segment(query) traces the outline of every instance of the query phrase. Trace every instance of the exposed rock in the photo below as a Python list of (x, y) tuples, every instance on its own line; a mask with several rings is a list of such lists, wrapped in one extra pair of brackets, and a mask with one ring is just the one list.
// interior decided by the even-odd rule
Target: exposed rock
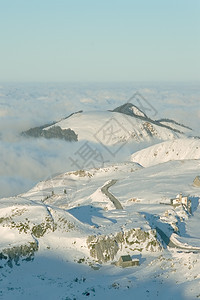
[(70, 128), (66, 129), (61, 129), (61, 127), (59, 126), (53, 126), (46, 130), (43, 129), (43, 127), (38, 127), (32, 128), (22, 133), (23, 136), (38, 137), (43, 137), (49, 139), (54, 138), (63, 139), (67, 141), (78, 141), (78, 135), (72, 130)]
[(87, 240), (87, 244), (90, 251), (90, 255), (101, 263), (109, 261), (112, 261), (119, 250), (123, 250), (124, 247), (132, 251), (144, 251), (144, 250), (153, 252), (162, 250), (159, 243), (156, 238), (156, 232), (153, 230), (148, 231), (144, 231), (139, 228), (135, 228), (137, 229), (132, 229), (125, 232), (120, 232), (115, 235), (105, 236), (107, 235), (97, 236), (89, 236)]
[(46, 221), (42, 223), (34, 226), (32, 228), (32, 234), (37, 238), (39, 238), (43, 236), (48, 230), (52, 231), (56, 230), (55, 229), (54, 225), (50, 217), (46, 217), (45, 220)]
[(38, 249), (38, 245), (37, 241), (33, 241), (23, 245), (15, 246), (11, 248), (7, 248), (2, 250), (0, 253), (0, 261), (5, 263), (2, 264), (5, 266), (7, 265), (12, 268), (14, 262), (17, 266), (19, 263), (20, 258), (23, 258), (23, 260), (32, 260), (34, 256), (34, 254)]
[(26, 219), (23, 221), (15, 221), (12, 217), (14, 216), (12, 216), (5, 218), (1, 218), (0, 221), (3, 227), (8, 227), (12, 229), (18, 229), (19, 233), (23, 233), (35, 236), (37, 238), (39, 238), (43, 236), (46, 232), (51, 231), (55, 231), (57, 226), (54, 222), (50, 215), (46, 215), (48, 216), (45, 216), (44, 221), (38, 224), (31, 223), (28, 219)]

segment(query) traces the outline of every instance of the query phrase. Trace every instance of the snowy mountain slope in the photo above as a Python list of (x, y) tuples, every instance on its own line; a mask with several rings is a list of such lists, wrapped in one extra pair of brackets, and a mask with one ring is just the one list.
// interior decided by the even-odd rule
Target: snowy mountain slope
[[(50, 299), (74, 299), (83, 299), (87, 296), (93, 296), (97, 299), (123, 296), (127, 300), (134, 294), (143, 299), (154, 299), (162, 294), (163, 288), (166, 288), (170, 297), (178, 299), (193, 299), (199, 295), (199, 279), (200, 253), (185, 253), (184, 250), (167, 247), (161, 237), (154, 233), (158, 225), (169, 237), (175, 233), (181, 247), (185, 242), (189, 246), (200, 247), (200, 238), (198, 230), (200, 189), (192, 185), (193, 180), (200, 172), (200, 160), (184, 160), (182, 161), (172, 161), (147, 168), (143, 168), (137, 164), (129, 162), (98, 169), (84, 170), (62, 174), (40, 183), (27, 193), (14, 198), (0, 199), (1, 240), (0, 244), (2, 250), (8, 248), (13, 249), (12, 238), (7, 231), (14, 226), (12, 233), (20, 246), (20, 237), (22, 245), (29, 243), (30, 239), (36, 239), (38, 246), (28, 257), (31, 262), (23, 261), (18, 256), (12, 263), (13, 270), (8, 269), (11, 264), (5, 264), (6, 259), (0, 259), (2, 273), (1, 282), (1, 294), (4, 299), (33, 299), (30, 294), (41, 298), (48, 295)], [(141, 266), (132, 268), (122, 269), (109, 263), (119, 260), (120, 255), (130, 254), (134, 258), (139, 258)], [(191, 201), (191, 212), (185, 207), (180, 206), (176, 208), (170, 205), (170, 199), (181, 192), (189, 196)], [(114, 184), (109, 187), (109, 192), (115, 196), (123, 206), (123, 210), (116, 209), (106, 195), (102, 193), (102, 187), (115, 178)], [(170, 291), (171, 280), (177, 284)], [(32, 293), (27, 287), (31, 285)], [(8, 282), (11, 289), (6, 288)]]
[(137, 162), (138, 163), (145, 167), (165, 162), (172, 160), (198, 159), (200, 159), (200, 139), (196, 139), (192, 138), (193, 139), (177, 139), (170, 141), (166, 141), (147, 148), (139, 151), (135, 153), (131, 156), (131, 161)]
[(192, 129), (189, 127), (179, 123), (173, 120), (167, 119), (161, 119), (156, 121), (159, 122), (159, 123), (167, 126), (172, 128), (173, 129), (186, 133), (191, 133)]
[(32, 128), (30, 130), (23, 132), (23, 136), (54, 138), (64, 139), (69, 141), (86, 140), (107, 145), (114, 145), (118, 143), (129, 141), (134, 141), (138, 142), (145, 141), (150, 141), (154, 139), (162, 140), (166, 140), (183, 137), (188, 134), (188, 127), (168, 119), (157, 121), (150, 118), (136, 106), (130, 103), (126, 103), (112, 110), (106, 111), (91, 111), (87, 112), (79, 111), (70, 115), (67, 117), (57, 122), (54, 122), (49, 125), (45, 125), (40, 127)]
[(68, 212), (47, 206), (40, 202), (31, 201), (31, 200), (19, 197), (4, 199), (0, 199), (0, 229), (1, 233), (0, 256), (4, 258), (1, 264), (11, 266), (15, 263), (18, 263), (22, 259), (33, 259), (36, 252), (40, 249), (49, 247), (53, 244), (54, 246), (59, 243), (61, 239), (65, 240), (66, 245), (65, 246), (68, 250), (70, 256), (70, 248), (72, 252), (73, 250), (72, 242), (80, 239), (84, 243), (89, 235), (94, 232), (85, 224), (84, 224)]
[[(178, 299), (195, 299), (199, 294), (199, 279), (200, 253), (186, 253), (182, 250), (161, 246), (162, 238), (154, 235), (156, 226), (160, 226), (169, 236), (175, 233), (181, 246), (184, 242), (195, 247), (200, 246), (200, 238), (198, 230), (200, 189), (192, 185), (194, 177), (200, 173), (200, 160), (189, 160), (185, 161), (173, 161), (143, 169), (137, 164), (129, 163), (110, 166), (96, 170), (69, 172), (40, 183), (27, 193), (14, 198), (0, 199), (1, 241), (1, 249), (13, 248), (12, 239), (14, 235), (17, 239), (19, 244), (29, 243), (30, 238), (37, 240), (38, 246), (28, 257), (31, 262), (23, 261), (15, 256), (16, 262), (12, 262), (12, 272), (10, 268), (11, 264), (5, 265), (5, 259), (0, 260), (2, 274), (1, 281), (1, 294), (4, 299), (28, 299), (34, 296), (62, 299), (83, 299), (87, 296), (95, 296), (95, 299), (110, 299), (111, 297), (129, 299), (133, 294), (144, 299), (154, 299), (163, 293), (163, 288), (168, 290), (167, 296)], [(109, 263), (119, 259), (120, 255), (128, 254), (140, 259), (140, 267), (122, 269)], [(192, 202), (192, 213), (182, 206), (176, 208), (170, 205), (170, 198), (175, 197), (180, 192), (189, 195)], [(124, 210), (117, 210), (105, 195), (101, 192), (101, 188), (113, 178), (117, 181), (108, 189), (122, 204)], [(38, 235), (33, 227), (48, 228)], [(15, 227), (10, 237), (5, 231), (10, 228), (13, 223)], [(27, 232), (20, 232), (20, 228), (26, 228), (18, 224), (27, 224)], [(46, 222), (47, 216), (51, 216), (50, 221)], [(40, 225), (50, 223), (45, 227)], [(163, 300), (169, 297), (162, 296)], [(8, 284), (11, 289), (6, 288)]]
[[(49, 181), (38, 184), (34, 189), (27, 193), (14, 198), (0, 199), (1, 224), (5, 240), (1, 241), (2, 256), (6, 253), (5, 249), (10, 248), (10, 251), (15, 251), (16, 241), (17, 238), (20, 247), (26, 243), (31, 239), (35, 240), (38, 247), (35, 251), (48, 247), (59, 252), (65, 251), (68, 258), (74, 259), (74, 250), (76, 253), (77, 257), (93, 257), (98, 260), (108, 261), (112, 258), (107, 259), (99, 249), (94, 255), (90, 248), (94, 245), (102, 241), (94, 238), (97, 234), (101, 236), (105, 244), (107, 239), (104, 234), (111, 235), (116, 234), (116, 237), (120, 231), (120, 227), (124, 225), (124, 218), (128, 218), (126, 212), (115, 214), (115, 207), (109, 204), (109, 199), (105, 199), (102, 194), (97, 197), (97, 192), (94, 200), (94, 192), (105, 183), (105, 177), (107, 172), (107, 179), (114, 174), (120, 177), (126, 176), (127, 172), (132, 173), (140, 168), (137, 164), (131, 163), (127, 163), (98, 170), (92, 170), (83, 174), (83, 171), (60, 175)], [(143, 217), (138, 217), (133, 211), (132, 220), (124, 230), (124, 235), (136, 227), (140, 227), (141, 235), (144, 231), (151, 232), (151, 227), (144, 224)], [(72, 178), (76, 177), (78, 184), (75, 198), (67, 198), (67, 196), (70, 180), (70, 176)], [(141, 249), (148, 249), (149, 241), (156, 239), (152, 233), (145, 238), (146, 242)], [(14, 239), (14, 246), (8, 238), (10, 228), (14, 229), (11, 233), (17, 237)], [(46, 193), (49, 188), (51, 192), (48, 197), (40, 197)], [(108, 203), (106, 210), (110, 211), (108, 215), (104, 215), (104, 209)], [(120, 249), (125, 251), (125, 237), (123, 242), (120, 240), (124, 249)], [(116, 253), (109, 254), (114, 258), (119, 249), (117, 248)], [(19, 238), (24, 236), (27, 237), (27, 241)], [(63, 193), (63, 188), (66, 188), (67, 192)], [(62, 238), (62, 244), (58, 243)], [(53, 194), (51, 190), (53, 184)], [(31, 252), (32, 257), (35, 254)], [(8, 228), (7, 232), (4, 228)]]
[[(76, 172), (62, 174), (48, 181), (39, 183), (37, 186), (27, 193), (21, 196), (25, 197), (31, 201), (42, 203), (53, 209), (56, 207), (63, 208), (88, 225), (98, 225), (98, 232), (102, 230), (109, 233), (111, 227), (113, 232), (117, 230), (119, 224), (114, 223), (110, 220), (117, 218), (119, 223), (123, 223), (128, 212), (130, 214), (133, 206), (135, 215), (135, 207), (146, 210), (149, 204), (151, 204), (151, 213), (155, 210), (161, 211), (167, 207), (159, 207), (159, 202), (165, 202), (169, 204), (171, 198), (181, 191), (186, 194), (194, 194), (199, 189), (192, 186), (193, 180), (200, 170), (200, 163), (198, 160), (180, 161), (170, 162), (160, 165), (144, 169), (140, 168), (136, 165), (126, 164), (127, 165), (116, 166), (95, 170)], [(115, 195), (122, 205), (125, 211), (117, 211), (109, 199), (101, 192), (101, 188), (112, 178), (117, 179), (114, 185), (109, 188), (109, 191)], [(134, 224), (135, 217), (129, 220), (128, 228)], [(99, 213), (102, 208), (104, 213)], [(107, 213), (107, 220), (104, 219)], [(122, 172), (123, 168), (127, 172)], [(142, 226), (142, 222), (137, 224)]]
[[(184, 135), (178, 132), (165, 127), (159, 126), (159, 124), (153, 124), (149, 121), (132, 117), (128, 115), (123, 114), (116, 112), (86, 112), (84, 113), (76, 114), (68, 118), (57, 123), (53, 126), (59, 126), (63, 129), (72, 129), (78, 136), (78, 140), (87, 140), (95, 142), (99, 142), (106, 145), (112, 145), (116, 144), (120, 142), (131, 141), (148, 141), (154, 138), (164, 140), (178, 138)], [(43, 129), (46, 130), (52, 128), (52, 126)]]
[(111, 111), (116, 112), (117, 112), (132, 116), (137, 117), (139, 117), (148, 118), (146, 114), (137, 107), (131, 103), (126, 103), (118, 107)]
[(192, 130), (191, 128), (183, 124), (181, 124), (173, 120), (169, 119), (165, 119), (155, 120), (150, 118), (142, 111), (136, 106), (131, 103), (126, 103), (118, 107), (113, 110), (110, 111), (115, 112), (116, 112), (131, 116), (142, 120), (148, 121), (153, 124), (156, 125), (173, 130), (176, 132), (187, 133)]
[[(193, 187), (193, 181), (196, 175), (200, 173), (200, 160), (185, 160), (181, 161), (171, 161), (153, 166), (141, 169), (120, 180), (114, 185), (109, 189), (120, 201), (124, 207), (132, 206), (132, 203), (136, 203), (137, 205), (144, 204), (146, 205), (151, 204), (158, 204), (161, 202), (169, 203), (171, 198), (172, 198), (179, 193), (182, 192), (187, 195), (191, 195), (195, 196), (199, 192), (200, 192), (199, 188)], [(159, 205), (157, 207), (159, 210)]]
[(111, 179), (115, 176), (118, 178), (123, 178), (132, 173), (142, 168), (139, 164), (130, 162), (120, 163), (101, 168), (97, 168), (91, 169), (87, 171), (81, 170), (58, 175), (55, 177), (46, 180), (39, 183), (32, 189), (26, 193), (20, 196), (24, 197), (34, 201), (42, 201), (46, 204), (52, 204), (58, 207), (63, 208), (72, 208), (84, 203), (85, 204), (90, 204), (91, 200), (87, 198), (91, 195), (92, 201), (97, 203), (102, 208), (107, 204), (111, 209), (113, 208), (109, 201), (103, 196), (101, 192), (99, 193), (99, 188), (107, 181)]

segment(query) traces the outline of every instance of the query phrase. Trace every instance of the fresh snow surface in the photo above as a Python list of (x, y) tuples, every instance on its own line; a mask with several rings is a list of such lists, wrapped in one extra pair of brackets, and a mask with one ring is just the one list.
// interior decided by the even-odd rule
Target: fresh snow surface
[[(75, 114), (70, 117), (63, 120), (53, 125), (54, 126), (59, 126), (63, 129), (67, 129), (69, 128), (75, 131), (76, 134), (78, 134), (78, 140), (86, 140), (94, 142), (99, 142), (106, 145), (113, 145), (121, 142), (132, 141), (149, 141), (153, 138), (163, 140), (167, 140), (176, 138), (183, 137), (183, 135), (167, 128), (163, 127), (153, 124), (148, 121), (143, 120), (130, 116), (120, 113), (106, 111), (108, 112), (84, 112)], [(49, 129), (52, 125), (43, 129), (45, 130)]]
[(170, 141), (166, 141), (147, 148), (141, 150), (135, 153), (131, 156), (131, 161), (137, 162), (138, 163), (145, 167), (165, 162), (172, 160), (177, 160), (196, 159), (200, 159), (200, 139), (190, 138), (188, 139), (177, 139)]
[[(86, 171), (79, 171), (65, 173), (40, 183), (27, 193), (11, 198), (0, 199), (0, 211), (1, 249), (10, 248), (16, 245), (29, 243), (31, 239), (36, 239), (39, 247), (35, 253), (32, 261), (23, 260), (23, 256), (15, 265), (14, 261), (12, 267), (4, 264), (4, 260), (0, 261), (1, 270), (0, 277), (0, 298), (4, 300), (11, 299), (87, 299), (110, 299), (114, 297), (118, 299), (132, 299), (133, 295), (137, 299), (197, 299), (200, 295), (199, 287), (200, 281), (199, 271), (200, 265), (200, 237), (198, 228), (200, 214), (199, 209), (200, 190), (192, 185), (193, 179), (200, 174), (200, 160), (181, 160), (168, 162), (143, 169), (139, 164), (129, 162)], [(152, 251), (139, 248), (147, 244), (145, 240), (136, 246), (124, 244), (112, 260), (102, 264), (96, 261), (91, 255), (87, 245), (87, 237), (91, 235), (103, 235), (112, 236), (119, 232), (125, 232), (134, 228), (140, 228), (148, 233), (158, 227), (180, 247), (185, 247), (189, 250), (177, 249), (163, 245), (160, 249), (156, 248)], [(134, 258), (139, 258), (141, 266), (125, 268), (116, 267), (112, 262), (118, 260), (120, 255), (130, 254)], [(191, 200), (191, 212), (182, 206), (174, 207), (170, 205), (170, 199), (175, 197), (181, 192)], [(103, 194), (101, 188), (114, 179), (115, 184), (109, 187), (109, 192), (117, 198), (123, 206), (123, 210), (117, 210), (107, 196)], [(47, 229), (42, 236), (36, 237), (31, 232), (34, 226), (41, 225)], [(23, 226), (27, 224), (27, 231), (20, 230)], [(162, 245), (162, 237), (159, 237), (160, 245)], [(10, 236), (11, 228), (15, 228)], [(192, 251), (192, 246), (198, 251)]]
[(180, 124), (175, 123), (172, 121), (173, 122), (165, 121), (161, 121), (160, 123), (164, 125), (168, 126), (176, 130), (186, 133), (191, 133), (191, 129), (190, 129), (187, 127), (183, 126)]
[(131, 107), (133, 108), (129, 108), (133, 111), (134, 114), (140, 116), (145, 117), (145, 114), (140, 110), (136, 107), (134, 106)]

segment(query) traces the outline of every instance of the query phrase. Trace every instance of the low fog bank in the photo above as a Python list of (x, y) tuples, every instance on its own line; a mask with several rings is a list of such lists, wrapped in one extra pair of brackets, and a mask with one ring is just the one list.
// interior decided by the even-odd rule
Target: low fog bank
[[(75, 142), (68, 142), (56, 139), (47, 140), (43, 138), (39, 139), (25, 138), (19, 138), (11, 143), (7, 141), (0, 141), (0, 155), (1, 159), (0, 164), (0, 197), (11, 196), (19, 194), (28, 190), (40, 181), (48, 178), (54, 176), (54, 174), (81, 169), (86, 169), (103, 167), (107, 164), (111, 164), (115, 162), (127, 161), (132, 153), (140, 149), (141, 145), (128, 144), (123, 144), (119, 151), (119, 145), (107, 148), (97, 144), (85, 141)], [(83, 159), (79, 153), (84, 146), (91, 150), (91, 157), (90, 158)]]
[(109, 151), (100, 145), (90, 143), (90, 145), (95, 151), (99, 152), (99, 161), (86, 162), (83, 167), (83, 162), (73, 163), (77, 158), (77, 153), (80, 148), (84, 146), (85, 142), (71, 143), (54, 139), (50, 140), (25, 138), (20, 135), (21, 132), (33, 127), (43, 125), (51, 122), (63, 118), (76, 111), (82, 110), (86, 111), (97, 110), (105, 110), (112, 109), (128, 101), (138, 90), (145, 100), (142, 104), (137, 98), (133, 98), (131, 102), (140, 108), (145, 110), (146, 114), (155, 119), (166, 117), (187, 125), (195, 129), (195, 134), (200, 135), (199, 130), (200, 104), (200, 92), (197, 84), (188, 86), (182, 85), (172, 86), (168, 85), (131, 83), (111, 84), (61, 84), (0, 84), (0, 197), (11, 196), (27, 191), (39, 181), (45, 179), (55, 173), (60, 173), (84, 167), (103, 167), (106, 163), (126, 161), (132, 153), (148, 145), (140, 144), (136, 145), (130, 144), (126, 144), (114, 155), (109, 154), (117, 152), (113, 148)]

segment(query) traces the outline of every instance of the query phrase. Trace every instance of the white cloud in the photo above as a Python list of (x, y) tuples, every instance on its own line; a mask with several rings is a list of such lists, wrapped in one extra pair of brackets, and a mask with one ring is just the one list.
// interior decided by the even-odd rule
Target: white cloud
[(5, 109), (0, 109), (0, 117), (4, 117), (4, 116), (8, 115), (8, 111)]
[[(143, 91), (145, 98), (155, 107), (158, 112), (156, 118), (163, 117), (172, 118), (195, 128), (198, 135), (199, 131), (199, 120), (200, 116), (199, 103), (199, 97), (200, 93), (198, 88), (167, 87), (136, 84), (122, 84), (90, 84), (44, 84), (46, 85), (39, 84), (17, 84), (2, 86), (1, 91), (3, 95), (0, 102), (0, 196), (12, 195), (26, 191), (39, 181), (54, 173), (68, 171), (77, 168), (72, 163), (69, 157), (74, 155), (81, 143), (69, 143), (57, 140), (31, 139), (22, 138), (19, 133), (32, 127), (41, 125), (67, 116), (71, 113), (80, 110), (86, 110), (85, 105), (87, 105), (87, 110), (102, 110), (112, 109), (124, 103), (137, 91)], [(128, 145), (114, 158), (109, 156), (107, 152), (100, 147), (99, 149), (103, 155), (104, 160), (126, 160), (133, 151), (133, 145)]]
[(89, 98), (84, 98), (80, 99), (80, 102), (83, 103), (94, 103), (95, 101), (93, 99)]

